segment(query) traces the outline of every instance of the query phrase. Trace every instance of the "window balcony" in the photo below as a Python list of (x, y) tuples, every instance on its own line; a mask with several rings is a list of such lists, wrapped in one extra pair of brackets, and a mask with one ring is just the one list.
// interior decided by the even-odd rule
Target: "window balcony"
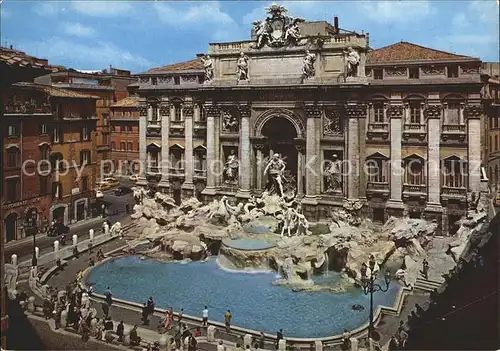
[(406, 201), (407, 200), (411, 198), (418, 198), (422, 201), (426, 199), (427, 197), (427, 185), (425, 184), (404, 184), (403, 187), (403, 197)]
[(441, 195), (442, 199), (446, 201), (449, 200), (458, 200), (464, 202), (466, 201), (467, 197), (467, 189), (464, 187), (447, 186), (443, 186)]
[(381, 197), (385, 199), (389, 198), (390, 190), (389, 183), (387, 182), (368, 182), (367, 184), (367, 188), (366, 192), (368, 198), (375, 197)]
[(380, 138), (385, 140), (388, 139), (389, 135), (389, 123), (381, 122), (370, 122), (368, 126), (367, 135), (369, 139)]
[(424, 124), (413, 123), (409, 123), (404, 125), (403, 137), (406, 141), (407, 140), (411, 138), (417, 138), (421, 140), (424, 140), (426, 135), (426, 129)]
[(205, 170), (199, 170), (195, 169), (194, 172), (194, 178), (201, 179), (206, 179), (207, 173), (207, 171)]
[(169, 176), (178, 177), (184, 177), (185, 173), (185, 170), (182, 168), (169, 168)]
[(184, 136), (184, 121), (170, 121), (170, 135), (173, 136)]
[(149, 166), (147, 172), (149, 174), (155, 175), (160, 173), (160, 168), (157, 166)]
[(453, 125), (448, 125), (444, 124), (443, 126), (442, 124), (442, 137), (443, 141), (452, 140), (457, 140), (462, 142), (465, 140), (466, 134), (466, 129), (465, 125), (461, 125), (457, 124)]

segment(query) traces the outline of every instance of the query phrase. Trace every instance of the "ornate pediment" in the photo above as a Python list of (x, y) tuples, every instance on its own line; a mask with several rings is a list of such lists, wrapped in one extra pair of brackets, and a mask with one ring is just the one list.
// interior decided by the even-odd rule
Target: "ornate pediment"
[(264, 20), (253, 22), (256, 39), (256, 42), (254, 48), (260, 49), (266, 45), (270, 47), (276, 48), (288, 46), (296, 46), (300, 44), (300, 40), (301, 38), (298, 23), (304, 22), (304, 19), (300, 18), (294, 18), (287, 15), (287, 9), (274, 3), (272, 6), (266, 9), (266, 13), (271, 15)]

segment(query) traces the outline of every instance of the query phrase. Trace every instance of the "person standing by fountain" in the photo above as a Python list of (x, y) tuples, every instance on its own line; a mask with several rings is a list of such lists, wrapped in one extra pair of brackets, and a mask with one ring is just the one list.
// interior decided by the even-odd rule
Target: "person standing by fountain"
[(171, 307), (169, 307), (166, 312), (165, 325), (166, 332), (167, 330), (168, 332), (171, 328), (173, 320), (173, 311)]
[(111, 306), (112, 304), (112, 294), (110, 290), (110, 289), (109, 285), (104, 293), (106, 301), (106, 304), (107, 302), (108, 306)]
[(230, 327), (231, 323), (232, 315), (229, 309), (228, 309), (224, 316), (225, 318), (225, 320), (226, 332), (230, 332)]
[(279, 341), (283, 339), (284, 338), (283, 334), (283, 330), (281, 328), (277, 333), (276, 341), (276, 345), (275, 346), (277, 350), (279, 346)]
[(203, 327), (207, 327), (208, 325), (208, 309), (206, 305), (204, 309), (202, 312), (202, 325)]

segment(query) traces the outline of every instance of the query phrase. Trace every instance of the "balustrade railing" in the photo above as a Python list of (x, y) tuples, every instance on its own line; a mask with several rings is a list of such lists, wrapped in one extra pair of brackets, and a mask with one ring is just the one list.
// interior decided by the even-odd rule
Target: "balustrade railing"
[(403, 187), (403, 192), (412, 193), (425, 193), (426, 188), (426, 184), (404, 184)]
[(443, 132), (454, 133), (465, 133), (465, 125), (449, 125), (445, 124), (441, 127), (443, 128)]
[(465, 196), (467, 193), (467, 189), (464, 187), (442, 186), (442, 193), (446, 195), (452, 195), (461, 196)]
[(369, 123), (369, 130), (372, 131), (378, 131), (376, 130), (384, 131), (388, 131), (389, 127), (389, 125), (388, 123), (378, 122), (373, 122)]
[(425, 130), (425, 125), (421, 124), (409, 123), (404, 125), (404, 129), (407, 131), (411, 131), (420, 132)]

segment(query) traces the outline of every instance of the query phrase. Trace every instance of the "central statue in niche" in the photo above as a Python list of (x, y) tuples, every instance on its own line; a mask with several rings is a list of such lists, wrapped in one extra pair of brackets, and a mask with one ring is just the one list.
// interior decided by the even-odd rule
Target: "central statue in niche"
[(283, 175), (286, 165), (284, 161), (279, 154), (274, 154), (267, 164), (264, 170), (264, 174), (268, 176), (268, 183), (266, 186), (267, 189), (269, 189), (271, 193), (276, 192), (281, 198), (284, 194), (283, 183), (284, 180)]

